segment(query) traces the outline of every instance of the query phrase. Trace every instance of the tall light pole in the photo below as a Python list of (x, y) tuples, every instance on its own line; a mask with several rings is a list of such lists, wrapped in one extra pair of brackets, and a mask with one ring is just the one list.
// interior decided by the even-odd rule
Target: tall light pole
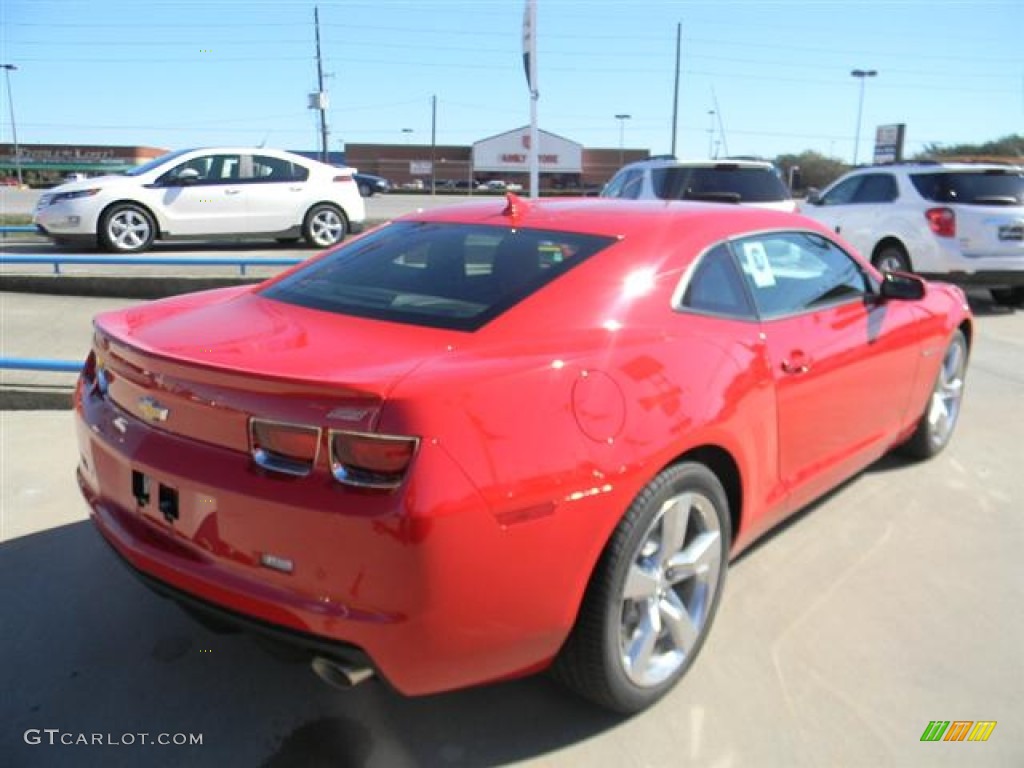
[(16, 173), (19, 185), (20, 187), (23, 182), (20, 158), (20, 153), (17, 136), (14, 107), (10, 81), (10, 72), (19, 69), (14, 64), (2, 64), (0, 65), (5, 71), (5, 76), (9, 105), (15, 161)]
[(631, 119), (631, 114), (617, 114), (613, 117), (619, 121), (620, 127), (620, 143), (619, 141), (620, 157), (619, 162), (620, 168), (624, 163), (624, 131), (625, 121)]
[(860, 88), (858, 110), (853, 161), (854, 168), (858, 163), (858, 155), (863, 105), (865, 86), (865, 78), (874, 77), (879, 73), (875, 70), (866, 70), (856, 69), (851, 71), (850, 75), (860, 80)]

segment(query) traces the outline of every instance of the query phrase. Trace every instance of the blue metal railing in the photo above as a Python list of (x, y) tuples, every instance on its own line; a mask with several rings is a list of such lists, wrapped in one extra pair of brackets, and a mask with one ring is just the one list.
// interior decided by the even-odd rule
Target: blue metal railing
[(19, 264), (39, 265), (44, 264), (52, 265), (54, 274), (61, 274), (61, 265), (171, 266), (180, 267), (238, 266), (240, 275), (246, 275), (246, 268), (252, 266), (294, 266), (305, 259), (298, 257), (218, 257), (198, 258), (194, 257), (91, 255), (45, 255), (9, 254), (0, 254), (0, 265)]
[(28, 225), (21, 225), (19, 226), (0, 226), (0, 233), (6, 234), (7, 233), (37, 233), (38, 229), (34, 226)]
[(50, 372), (60, 372), (79, 373), (83, 365), (82, 361), (75, 361), (52, 359), (41, 359), (10, 357), (0, 357), (0, 369), (31, 370)]

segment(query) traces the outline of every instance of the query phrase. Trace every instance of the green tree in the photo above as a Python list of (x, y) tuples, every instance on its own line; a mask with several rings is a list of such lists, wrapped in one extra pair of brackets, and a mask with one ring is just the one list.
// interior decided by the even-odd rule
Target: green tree
[(929, 143), (924, 146), (924, 150), (913, 158), (917, 160), (951, 158), (949, 157), (966, 158), (970, 157), (992, 159), (1003, 158), (1017, 162), (1024, 162), (1024, 136), (1012, 134), (998, 139), (980, 144), (943, 145), (939, 143)]
[[(785, 180), (793, 179), (794, 193), (801, 193), (811, 187), (822, 189), (848, 170), (849, 166), (835, 158), (828, 157), (816, 151), (807, 150), (799, 154), (785, 154), (777, 156), (774, 163), (781, 171)], [(791, 172), (792, 168), (798, 168), (799, 172)]]

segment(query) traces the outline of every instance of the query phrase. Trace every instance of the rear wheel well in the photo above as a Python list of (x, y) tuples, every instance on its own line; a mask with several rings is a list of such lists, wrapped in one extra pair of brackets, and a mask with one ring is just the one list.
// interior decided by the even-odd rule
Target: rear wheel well
[(884, 238), (877, 243), (874, 248), (871, 255), (872, 263), (875, 263), (880, 254), (888, 248), (894, 248), (900, 251), (905, 257), (908, 264), (913, 267), (907, 248), (898, 238), (890, 236)]
[(973, 331), (972, 323), (968, 319), (964, 319), (961, 323), (958, 328), (963, 334), (967, 343), (968, 355), (972, 349)]
[(735, 541), (742, 518), (742, 484), (738, 466), (731, 454), (721, 447), (713, 445), (704, 445), (690, 450), (676, 458), (672, 463), (676, 464), (689, 461), (701, 463), (713, 472), (721, 483), (725, 491), (729, 505), (729, 512), (731, 531), (730, 541)]

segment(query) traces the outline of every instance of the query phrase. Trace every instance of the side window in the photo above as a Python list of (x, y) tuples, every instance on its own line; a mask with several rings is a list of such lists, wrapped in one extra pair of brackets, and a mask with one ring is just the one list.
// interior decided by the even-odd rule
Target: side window
[(622, 197), (621, 192), (628, 173), (629, 172), (619, 171), (608, 183), (600, 195), (604, 197), (615, 198)]
[(206, 155), (193, 158), (176, 166), (158, 179), (156, 183), (167, 183), (179, 178), (185, 170), (195, 171), (194, 184), (201, 185), (221, 184), (231, 181), (237, 181), (240, 177), (240, 155)]
[(870, 292), (870, 284), (857, 262), (830, 240), (817, 234), (804, 232), (786, 232), (753, 236), (732, 242), (732, 247), (761, 317), (772, 317), (803, 312), (831, 304), (861, 299)]
[(632, 199), (637, 199), (641, 196), (643, 176), (643, 170), (636, 169), (628, 172), (623, 185), (621, 197)]
[(891, 202), (897, 198), (897, 186), (892, 174), (870, 174), (861, 177), (862, 181), (854, 196), (853, 203), (880, 203)]
[(258, 182), (272, 182), (305, 181), (308, 177), (308, 170), (304, 167), (285, 159), (269, 156), (255, 155), (252, 159), (252, 179)]
[(696, 311), (747, 319), (756, 318), (748, 293), (728, 246), (720, 244), (704, 254), (689, 279), (679, 303), (680, 307)]
[(857, 176), (848, 179), (840, 183), (823, 196), (821, 201), (823, 205), (842, 205), (851, 203), (861, 183), (862, 176)]

